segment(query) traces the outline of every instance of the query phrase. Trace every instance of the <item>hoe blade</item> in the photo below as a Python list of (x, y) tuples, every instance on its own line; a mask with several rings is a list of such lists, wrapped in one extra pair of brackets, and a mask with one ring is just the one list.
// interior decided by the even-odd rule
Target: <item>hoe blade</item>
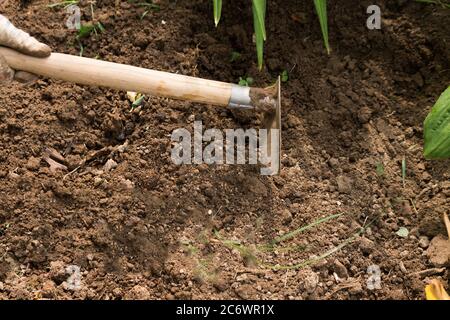
[(271, 112), (267, 112), (265, 113), (263, 122), (268, 134), (267, 138), (268, 148), (267, 153), (270, 160), (270, 168), (269, 175), (279, 175), (281, 168), (281, 102), (281, 78), (279, 77), (275, 85), (276, 91), (276, 108)]

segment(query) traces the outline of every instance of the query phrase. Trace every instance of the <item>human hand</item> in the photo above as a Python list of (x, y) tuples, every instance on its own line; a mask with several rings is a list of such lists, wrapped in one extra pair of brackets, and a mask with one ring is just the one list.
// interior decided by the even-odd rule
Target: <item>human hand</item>
[[(36, 57), (46, 57), (50, 55), (51, 51), (50, 47), (40, 42), (25, 32), (15, 27), (7, 18), (0, 14), (0, 45), (14, 49), (24, 54)], [(9, 67), (5, 58), (0, 53), (0, 84), (11, 81), (11, 80), (15, 79), (22, 82), (29, 82), (36, 78), (36, 76), (26, 72), (20, 71), (15, 71)]]

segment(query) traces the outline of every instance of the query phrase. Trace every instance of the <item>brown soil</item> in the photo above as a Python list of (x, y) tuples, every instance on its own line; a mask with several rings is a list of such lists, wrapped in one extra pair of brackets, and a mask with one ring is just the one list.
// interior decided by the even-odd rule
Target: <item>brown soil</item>
[[(450, 10), (409, 1), (379, 1), (384, 19), (381, 31), (368, 31), (366, 8), (373, 2), (356, 0), (332, 2), (329, 9), (332, 56), (325, 55), (312, 1), (283, 0), (269, 1), (268, 38), (264, 71), (257, 70), (252, 39), (251, 13), (245, 1), (225, 1), (223, 20), (217, 29), (213, 27), (211, 1), (189, 0), (161, 1), (161, 10), (140, 18), (144, 9), (124, 1), (116, 13), (113, 1), (98, 1), (93, 9), (107, 31), (83, 40), (84, 56), (235, 83), (240, 76), (251, 75), (259, 86), (269, 86), (285, 68), (291, 79), (283, 85), (283, 167), (280, 177), (262, 177), (254, 166), (175, 166), (170, 159), (170, 132), (179, 127), (191, 128), (195, 118), (209, 128), (236, 128), (245, 125), (226, 109), (152, 97), (146, 99), (144, 107), (133, 111), (125, 93), (44, 79), (28, 86), (15, 83), (0, 88), (0, 298), (123, 299), (209, 299), (214, 298), (249, 299), (422, 299), (424, 286), (430, 278), (440, 277), (447, 286), (450, 273), (446, 267), (420, 272), (435, 267), (429, 258), (428, 240), (445, 233), (441, 215), (450, 210), (450, 161), (426, 162), (422, 155), (422, 122), (438, 96), (450, 82)], [(16, 24), (62, 53), (79, 54), (74, 34), (66, 30), (64, 9), (47, 9), (47, 1), (30, 1), (21, 7), (17, 0), (8, 0), (1, 3), (0, 10)], [(263, 247), (280, 235), (334, 214), (343, 215), (300, 234), (274, 248)], [(67, 171), (51, 172), (43, 158), (50, 147), (63, 155)], [(72, 290), (67, 286), (66, 266), (80, 266), (82, 289)], [(368, 266), (377, 265), (381, 268), (381, 290), (367, 290)], [(336, 252), (301, 269), (294, 266), (335, 248)], [(92, 21), (89, 4), (82, 0), (83, 21)], [(107, 171), (103, 165), (111, 158), (118, 165)], [(407, 174), (403, 184), (401, 162), (406, 158)], [(395, 234), (402, 226), (410, 231), (406, 238)], [(231, 63), (231, 52), (241, 52), (241, 59)], [(353, 236), (363, 227), (367, 227), (362, 235)]]

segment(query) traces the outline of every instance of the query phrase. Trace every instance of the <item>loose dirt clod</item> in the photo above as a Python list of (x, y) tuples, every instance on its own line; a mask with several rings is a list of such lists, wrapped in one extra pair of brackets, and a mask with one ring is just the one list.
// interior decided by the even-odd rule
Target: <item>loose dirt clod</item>
[(436, 267), (450, 267), (450, 243), (449, 239), (443, 236), (439, 235), (432, 239), (429, 246), (427, 250), (427, 255), (429, 258), (431, 263)]

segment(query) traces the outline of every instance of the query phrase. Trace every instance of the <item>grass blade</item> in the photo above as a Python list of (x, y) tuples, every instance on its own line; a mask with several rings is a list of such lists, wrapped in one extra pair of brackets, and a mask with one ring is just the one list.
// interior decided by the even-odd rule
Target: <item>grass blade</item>
[(403, 188), (405, 188), (406, 171), (406, 160), (405, 155), (402, 159), (402, 180)]
[(330, 54), (331, 50), (329, 44), (328, 26), (327, 11), (327, 1), (325, 0), (314, 0), (315, 7), (318, 15), (322, 32), (324, 44), (326, 48), (328, 54)]
[(264, 43), (266, 39), (265, 19), (266, 15), (266, 0), (253, 0), (253, 7), (252, 5), (254, 23), (254, 27), (256, 39), (256, 46), (258, 62), (258, 66), (260, 70), (262, 69), (264, 56)]
[(222, 0), (213, 0), (214, 14), (214, 18), (215, 26), (217, 27), (219, 22), (221, 18), (222, 6)]
[(450, 9), (450, 3), (449, 3), (444, 0), (445, 1), (439, 0), (415, 0), (416, 2), (425, 3), (431, 4), (440, 5), (444, 8)]
[(276, 238), (272, 241), (272, 244), (276, 244), (285, 241), (294, 237), (298, 234), (303, 232), (316, 226), (326, 222), (330, 220), (335, 219), (343, 215), (341, 214), (335, 214), (317, 220), (308, 225), (299, 228), (293, 231)]
[(278, 265), (274, 266), (266, 265), (266, 268), (267, 267), (274, 270), (293, 270), (301, 269), (307, 266), (315, 264), (320, 261), (327, 258), (333, 254), (339, 251), (345, 247), (353, 242), (359, 236), (364, 232), (364, 229), (360, 231), (351, 236), (337, 246), (329, 250), (317, 257), (309, 259), (300, 263), (294, 265), (284, 266), (280, 266)]
[(58, 7), (63, 6), (66, 8), (71, 5), (76, 4), (80, 1), (77, 0), (67, 0), (69, 1), (65, 1), (57, 3), (48, 4), (47, 7), (50, 8), (54, 8)]

